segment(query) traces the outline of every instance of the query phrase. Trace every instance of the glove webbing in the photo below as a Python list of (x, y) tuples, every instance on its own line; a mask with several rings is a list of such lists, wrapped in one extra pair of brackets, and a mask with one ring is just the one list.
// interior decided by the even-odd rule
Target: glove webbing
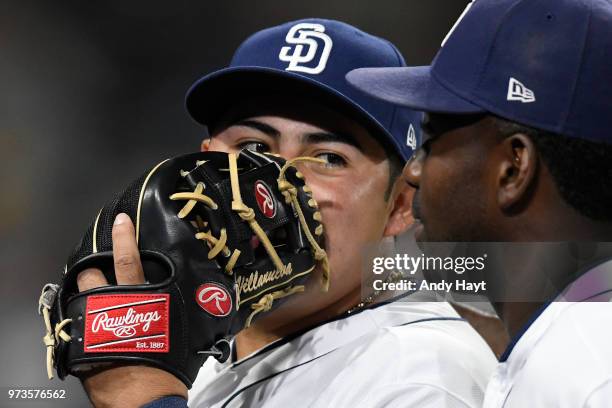
[[(326, 253), (317, 243), (311, 233), (297, 199), (297, 189), (285, 179), (285, 173), (288, 168), (298, 162), (305, 161), (324, 163), (323, 160), (310, 157), (298, 157), (286, 162), (281, 168), (278, 180), (279, 189), (287, 199), (286, 191), (291, 190), (289, 201), (297, 212), (300, 222), (308, 240), (313, 247), (315, 260), (323, 262), (323, 288), (326, 292), (329, 285), (329, 266)], [(242, 219), (248, 222), (250, 227), (258, 237), (279, 271), (286, 267), (284, 266), (268, 237), (255, 219), (254, 211), (243, 203), (239, 187), (237, 160), (236, 154), (228, 154), (229, 166), (233, 200), (232, 209), (237, 212)], [(270, 310), (273, 300), (288, 296), (295, 293), (304, 291), (304, 286), (294, 286), (281, 291), (273, 292), (264, 296), (256, 303), (251, 306), (254, 310), (246, 321), (245, 327), (249, 327), (252, 319), (259, 312)], [(320, 221), (321, 215), (317, 211), (313, 216), (315, 220)], [(308, 204), (316, 207), (316, 203), (312, 199)], [(323, 229), (317, 229), (321, 234)]]
[(237, 160), (237, 155), (233, 153), (228, 154), (229, 162), (229, 168), (232, 193), (232, 210), (236, 211), (240, 217), (242, 219), (247, 222), (250, 227), (260, 240), (275, 266), (279, 271), (284, 269), (285, 266), (278, 255), (274, 247), (268, 237), (255, 218), (255, 214), (254, 210), (246, 205), (242, 200), (239, 186)]

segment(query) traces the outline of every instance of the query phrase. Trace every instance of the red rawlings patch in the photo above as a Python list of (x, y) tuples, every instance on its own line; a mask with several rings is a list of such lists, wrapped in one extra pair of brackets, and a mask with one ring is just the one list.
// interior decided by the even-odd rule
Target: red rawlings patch
[(213, 316), (224, 317), (230, 313), (232, 309), (232, 298), (226, 289), (219, 285), (212, 283), (206, 283), (199, 286), (196, 290), (196, 301), (201, 308)]
[(85, 321), (84, 352), (169, 352), (169, 294), (140, 294), (136, 295), (110, 294), (90, 296), (87, 300)]
[(255, 198), (259, 208), (263, 215), (269, 218), (274, 218), (276, 214), (276, 206), (271, 192), (269, 188), (261, 181), (257, 181), (254, 185)]

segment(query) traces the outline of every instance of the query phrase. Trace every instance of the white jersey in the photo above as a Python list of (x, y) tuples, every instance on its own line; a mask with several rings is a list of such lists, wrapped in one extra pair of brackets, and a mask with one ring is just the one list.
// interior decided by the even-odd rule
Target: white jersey
[(612, 407), (612, 302), (612, 261), (608, 261), (587, 272), (570, 285), (556, 301), (542, 308), (541, 313), (511, 345), (503, 356), (488, 386), (485, 399), (484, 408), (547, 407), (563, 408), (602, 407)]
[(189, 407), (365, 407), (419, 407), (481, 407), (487, 381), (496, 365), (495, 357), (487, 345), (466, 321), (462, 320), (450, 305), (444, 302), (395, 302), (369, 309), (322, 324), (301, 334), (277, 341), (241, 360), (221, 364), (210, 358), (203, 366), (189, 394)]

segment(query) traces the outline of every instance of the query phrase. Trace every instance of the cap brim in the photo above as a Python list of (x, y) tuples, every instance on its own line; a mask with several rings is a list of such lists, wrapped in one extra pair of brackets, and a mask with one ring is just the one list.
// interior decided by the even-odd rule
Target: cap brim
[[(222, 69), (206, 76), (194, 83), (187, 93), (185, 103), (187, 110), (194, 120), (209, 127), (214, 126), (217, 120), (221, 118), (236, 101), (255, 95), (268, 95), (275, 92), (289, 93), (303, 97), (309, 97), (321, 104), (356, 119), (366, 128), (387, 134), (389, 133), (381, 123), (364, 109), (344, 94), (316, 80), (291, 72), (271, 68), (255, 66), (243, 66)], [(381, 143), (388, 145), (398, 152), (403, 159), (407, 159), (402, 148), (391, 135), (385, 138), (379, 139)]]
[(484, 110), (452, 92), (439, 83), (432, 75), (430, 66), (420, 66), (418, 67), (380, 68), (359, 68), (348, 73), (346, 78), (349, 83), (366, 94), (391, 103), (417, 110), (428, 112), (465, 114), (484, 112)]
[(200, 79), (191, 86), (186, 95), (185, 105), (192, 118), (202, 124), (209, 126), (215, 123), (228, 109), (242, 99), (259, 95), (267, 95), (275, 93), (289, 93), (293, 95), (307, 96), (331, 107), (362, 116), (362, 119), (378, 126), (382, 126), (376, 119), (345, 95), (338, 91), (322, 83), (302, 75), (272, 68), (255, 66), (242, 66), (220, 69)]

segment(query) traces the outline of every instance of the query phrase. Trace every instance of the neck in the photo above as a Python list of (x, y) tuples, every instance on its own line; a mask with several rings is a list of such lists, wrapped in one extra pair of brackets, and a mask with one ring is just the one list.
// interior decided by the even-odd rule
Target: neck
[(490, 282), (490, 299), (507, 329), (511, 338), (515, 336), (539, 308), (546, 302), (555, 299), (570, 284), (582, 274), (588, 272), (594, 264), (610, 259), (612, 255), (612, 243), (600, 242), (595, 245), (590, 242), (583, 243), (577, 242), (563, 242), (553, 243), (531, 243), (535, 246), (532, 254), (528, 250), (521, 258), (522, 262), (517, 269), (516, 263), (507, 259), (496, 268), (494, 277)]
[(495, 307), (508, 332), (510, 339), (513, 339), (521, 330), (537, 310), (540, 307), (545, 303), (542, 302), (507, 302), (495, 304)]
[[(275, 341), (295, 333), (317, 325), (322, 322), (335, 318), (359, 303), (362, 290), (358, 287), (344, 297), (329, 305), (302, 316), (300, 312), (312, 306), (304, 302), (305, 297), (313, 294), (306, 293), (295, 299), (288, 302), (269, 314), (256, 321), (248, 328), (238, 333), (235, 339), (236, 358), (241, 359)], [(309, 290), (321, 291), (318, 287)]]

